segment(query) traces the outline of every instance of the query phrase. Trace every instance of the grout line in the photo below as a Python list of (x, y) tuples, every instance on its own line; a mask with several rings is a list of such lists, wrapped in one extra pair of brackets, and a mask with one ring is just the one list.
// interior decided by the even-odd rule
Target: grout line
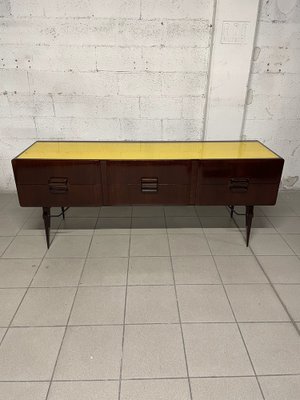
[(73, 300), (70, 310), (68, 318), (65, 326), (64, 327), (64, 331), (59, 348), (56, 359), (53, 369), (51, 377), (50, 382), (45, 399), (46, 400), (47, 400), (49, 395), (53, 380), (55, 371), (57, 366), (58, 360), (64, 341), (69, 323), (70, 318), (72, 313), (76, 298), (79, 288), (79, 286), (83, 273), (87, 260), (87, 258), (91, 245), (93, 236), (92, 234), (90, 241), (87, 253), (86, 254), (85, 260), (82, 268), (77, 287)]
[[(180, 312), (179, 304), (176, 285), (175, 275), (173, 263), (171, 253), (171, 249), (170, 245), (169, 234), (167, 230), (167, 237), (169, 252), (169, 257), (171, 264), (173, 280), (174, 289), (176, 300), (176, 301), (179, 323), (181, 333), (183, 349), (184, 353), (185, 362), (187, 374), (188, 383), (189, 387), (190, 399), (193, 400), (192, 390), (188, 364), (187, 358), (187, 354), (186, 349), (184, 337), (182, 323)], [(164, 209), (164, 214), (165, 222), (166, 224), (166, 218), (165, 207)]]
[[(253, 371), (255, 376), (256, 381), (257, 383), (263, 399), (265, 399), (265, 397), (260, 383), (258, 379), (256, 371), (249, 352), (247, 347), (238, 322), (232, 305), (227, 292), (226, 287), (223, 282), (223, 280), (218, 268), (214, 255), (212, 253), (212, 257), (219, 276), (219, 278), (222, 284), (223, 289), (227, 299), (229, 305), (233, 316), (235, 321), (235, 324), (238, 330), (249, 360)], [(211, 251), (210, 245), (205, 233), (204, 234), (204, 235), (207, 241), (207, 243)]]

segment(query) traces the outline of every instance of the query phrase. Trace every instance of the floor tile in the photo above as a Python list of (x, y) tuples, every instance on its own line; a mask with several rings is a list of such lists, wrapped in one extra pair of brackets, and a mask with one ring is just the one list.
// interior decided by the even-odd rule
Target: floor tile
[(92, 326), (88, 327), (68, 327), (59, 357), (54, 376), (54, 380), (78, 380), (113, 379), (118, 379), (120, 373), (121, 351), (122, 336), (123, 328), (120, 326), (105, 326), (99, 327)]
[(300, 339), (294, 327), (288, 323), (252, 323), (250, 324), (244, 323), (240, 325), (243, 336), (256, 372), (259, 375), (270, 374), (289, 374), (300, 373), (300, 353), (299, 351)]
[[(255, 233), (277, 233), (276, 229), (274, 227), (270, 221), (269, 218), (261, 216), (255, 216), (252, 221), (251, 232), (252, 236)], [(246, 235), (245, 217), (237, 216), (235, 216), (235, 220), (243, 232), (244, 236)]]
[(79, 236), (75, 236), (69, 235), (71, 236), (57, 235), (54, 239), (47, 253), (46, 254), (46, 258), (85, 258), (87, 254), (90, 244), (92, 236), (86, 235)]
[(184, 355), (181, 333), (179, 325), (143, 325), (133, 326), (127, 325), (125, 329), (125, 337), (123, 359), (123, 363), (122, 378), (153, 378), (176, 377), (185, 377), (187, 374)]
[(258, 256), (258, 259), (266, 273), (270, 279), (274, 283), (300, 283), (300, 261), (298, 257), (294, 256)]
[(0, 259), (0, 287), (27, 287), (30, 283), (40, 264), (40, 260), (36, 259)]
[(67, 218), (61, 222), (61, 223), (57, 232), (58, 235), (91, 235), (94, 233), (95, 225), (96, 227), (97, 218), (80, 218), (77, 217), (73, 218)]
[(223, 283), (227, 284), (250, 283), (267, 283), (267, 279), (264, 274), (256, 260), (254, 256), (215, 256), (214, 258), (218, 268), (218, 270), (222, 278)]
[(104, 206), (106, 207), (101, 207), (99, 215), (99, 217), (119, 217), (117, 218), (124, 217), (129, 217), (130, 219), (132, 212), (132, 207), (122, 206), (112, 206), (114, 207), (108, 206)]
[(40, 236), (16, 236), (3, 255), (4, 258), (42, 258), (47, 250), (46, 241), (44, 237)]
[(106, 217), (102, 218), (99, 218), (97, 222), (95, 230), (95, 234), (128, 234), (130, 233), (131, 223), (131, 218), (113, 218)]
[(37, 273), (32, 282), (31, 287), (52, 287), (77, 286), (80, 276), (84, 263), (84, 259), (68, 258), (61, 258), (55, 259), (56, 258), (51, 258), (43, 260), (39, 269)]
[(206, 377), (246, 375), (253, 375), (253, 371), (245, 348), (236, 324), (221, 324), (183, 324), (183, 330), (190, 377)]
[(67, 322), (75, 294), (77, 288), (30, 288), (28, 291), (12, 323), (13, 326), (52, 326), (65, 325)]
[(2, 256), (7, 248), (14, 238), (15, 237), (7, 236), (8, 237), (1, 236), (0, 239), (0, 257)]
[(182, 285), (177, 287), (177, 293), (180, 312), (182, 322), (234, 322), (234, 318), (223, 288), (221, 285)]
[(195, 207), (197, 214), (201, 217), (224, 217), (222, 216), (228, 217), (229, 213), (226, 207), (224, 206), (197, 206)]
[(216, 400), (263, 400), (259, 387), (255, 378), (253, 377), (241, 377), (237, 378), (233, 377), (231, 378), (210, 378), (192, 379), (191, 384), (193, 396), (193, 400), (205, 400), (203, 399)]
[(187, 379), (161, 379), (157, 380), (132, 380), (122, 381), (121, 392), (121, 400), (161, 400), (190, 400), (190, 396), (189, 387)]
[(26, 289), (0, 289), (0, 327), (8, 327), (12, 318), (14, 315), (25, 293)]
[(270, 220), (276, 229), (279, 233), (283, 233), (300, 234), (300, 217), (292, 216), (294, 217), (269, 217)]
[(285, 399), (292, 400), (299, 400), (300, 396), (300, 375), (296, 376), (271, 376), (259, 377), (259, 381), (263, 391), (266, 400), (281, 400)]
[(167, 227), (171, 232), (173, 227), (174, 228), (182, 228), (180, 229), (187, 228), (201, 228), (201, 225), (199, 220), (197, 216), (189, 217), (184, 217), (168, 216), (170, 217), (166, 217), (166, 221)]
[(132, 217), (164, 217), (164, 208), (161, 206), (133, 206), (132, 213)]
[(57, 327), (47, 328), (11, 328), (6, 335), (0, 348), (0, 359), (2, 360), (0, 364), (0, 380), (4, 381), (17, 380), (27, 381), (34, 380), (50, 380), (64, 332), (64, 328)]
[(269, 217), (270, 216), (293, 216), (296, 214), (295, 213), (286, 201), (282, 200), (279, 199), (276, 204), (275, 206), (261, 206), (261, 208), (264, 214), (265, 215)]
[(131, 257), (129, 260), (129, 264), (128, 285), (144, 285), (173, 284), (173, 279), (172, 268), (171, 264), (170, 257)]
[(221, 282), (212, 256), (207, 256), (194, 256), (176, 257), (172, 257), (173, 269), (174, 269), (175, 279), (176, 284), (220, 284)]
[(65, 217), (67, 218), (71, 217), (88, 218), (97, 218), (99, 214), (100, 210), (100, 207), (70, 207), (65, 213)]
[(261, 322), (284, 321), (289, 321), (289, 317), (282, 306), (271, 286), (267, 284), (251, 284), (247, 285), (226, 285), (226, 290), (234, 312), (238, 322)]
[(280, 235), (274, 234), (258, 234), (254, 235), (250, 238), (250, 242), (249, 244), (253, 251), (257, 255), (293, 255), (293, 252), (283, 239), (282, 239)]
[(78, 290), (69, 323), (71, 325), (83, 325), (118, 324), (122, 324), (124, 318), (125, 296), (125, 287), (82, 287)]
[[(33, 236), (37, 235), (40, 236), (44, 236), (45, 234), (44, 222), (42, 216), (43, 215), (36, 217), (31, 217), (23, 224), (21, 229), (19, 230), (18, 235), (20, 235), (25, 236), (23, 235)], [(51, 223), (51, 227), (50, 234), (51, 238), (56, 232), (61, 222), (62, 221), (58, 218), (52, 218)]]
[(93, 237), (88, 257), (128, 257), (129, 247), (129, 235), (100, 235)]
[(0, 215), (0, 236), (13, 236), (17, 235), (25, 221), (24, 222), (24, 218), (20, 219), (15, 218), (14, 219), (12, 215)]
[(179, 256), (200, 255), (210, 255), (211, 253), (208, 245), (204, 235), (202, 234), (170, 234), (169, 237), (170, 247), (172, 256)]
[(49, 386), (49, 382), (0, 382), (0, 400), (45, 400)]
[(128, 257), (116, 258), (88, 258), (85, 265), (82, 277), (80, 283), (81, 286), (98, 286), (121, 285), (125, 285), (128, 265)]
[(169, 256), (169, 247), (168, 242), (167, 235), (132, 235), (131, 239), (130, 254), (132, 257), (135, 256)]
[(136, 286), (132, 287), (128, 287), (127, 295), (126, 318), (125, 322), (129, 324), (140, 323), (154, 323), (165, 322), (163, 323), (179, 322), (177, 306), (174, 287), (170, 286)]
[(211, 251), (213, 255), (250, 255), (251, 253), (250, 249), (246, 245), (245, 241), (243, 237), (240, 233), (236, 232), (225, 232), (223, 233), (207, 233), (206, 235)]
[(232, 231), (238, 231), (238, 229), (233, 219), (228, 215), (226, 216), (220, 217), (222, 216), (208, 217), (200, 217), (200, 221), (203, 228), (207, 233), (211, 232), (215, 233), (227, 231), (231, 232)]
[(133, 217), (132, 220), (132, 230), (133, 230), (135, 234), (140, 229), (144, 230), (157, 229), (163, 229), (166, 227), (165, 218), (163, 217)]
[(113, 400), (118, 400), (119, 382), (117, 381), (74, 381), (72, 382), (53, 382), (49, 393), (48, 400)]
[(280, 285), (276, 284), (275, 287), (281, 299), (286, 307), (287, 307), (288, 311), (294, 320), (299, 321), (300, 321), (300, 285)]
[(164, 206), (166, 218), (167, 217), (173, 216), (176, 217), (184, 217), (195, 216), (196, 218), (196, 214), (195, 207), (193, 206), (166, 206), (165, 208)]
[(7, 329), (5, 328), (0, 328), (0, 343), (2, 339), (3, 338), (5, 333)]
[(300, 255), (300, 235), (294, 234), (296, 235), (290, 234), (286, 234), (282, 236), (286, 241), (288, 244), (297, 255)]

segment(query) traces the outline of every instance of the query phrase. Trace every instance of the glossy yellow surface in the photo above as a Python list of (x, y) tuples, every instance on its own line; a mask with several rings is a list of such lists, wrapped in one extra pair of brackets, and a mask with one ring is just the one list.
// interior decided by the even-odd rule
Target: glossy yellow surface
[(22, 153), (18, 158), (27, 159), (76, 159), (139, 160), (176, 159), (242, 159), (277, 158), (279, 157), (259, 142), (252, 142), (36, 142), (29, 148)]

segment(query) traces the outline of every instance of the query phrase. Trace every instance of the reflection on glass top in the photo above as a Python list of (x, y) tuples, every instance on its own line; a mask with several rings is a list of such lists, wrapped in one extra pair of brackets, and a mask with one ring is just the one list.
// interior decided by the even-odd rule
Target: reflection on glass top
[(156, 160), (177, 159), (181, 160), (188, 159), (249, 159), (272, 158), (278, 158), (278, 156), (258, 141), (240, 142), (229, 141), (227, 142), (79, 142), (75, 142), (52, 141), (48, 142), (36, 142), (16, 158), (23, 159), (69, 159), (122, 160)]

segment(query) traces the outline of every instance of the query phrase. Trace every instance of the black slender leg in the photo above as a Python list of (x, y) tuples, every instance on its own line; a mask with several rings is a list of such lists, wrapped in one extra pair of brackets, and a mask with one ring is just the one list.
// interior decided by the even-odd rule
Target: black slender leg
[(45, 229), (46, 239), (48, 249), (49, 249), (50, 243), (50, 207), (43, 207), (43, 216)]
[(63, 219), (65, 219), (65, 211), (64, 207), (61, 207)]
[(254, 206), (246, 206), (246, 230), (247, 234), (246, 239), (247, 248), (249, 244), (250, 234), (252, 222), (253, 217), (254, 213)]
[(231, 218), (233, 218), (234, 208), (234, 206), (232, 205), (228, 207), (230, 208), (230, 214)]

